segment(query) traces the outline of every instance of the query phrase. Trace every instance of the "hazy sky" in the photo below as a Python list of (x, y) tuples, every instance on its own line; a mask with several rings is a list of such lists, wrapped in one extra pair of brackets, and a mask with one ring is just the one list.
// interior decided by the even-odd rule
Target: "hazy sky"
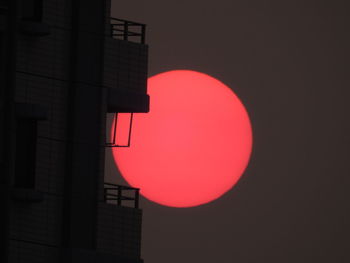
[[(141, 204), (144, 215), (143, 225), (142, 256), (146, 263), (214, 263), (235, 262), (239, 263), (266, 262), (273, 263), (350, 262), (349, 249), (349, 148), (349, 47), (348, 8), (345, 1), (271, 1), (251, 0), (185, 1), (137, 0), (119, 1), (113, 0), (112, 16), (144, 23), (148, 25), (146, 40), (149, 45), (149, 76), (172, 69), (192, 69), (212, 75), (230, 86), (245, 104), (251, 118), (254, 136), (253, 154), (248, 169), (237, 185), (220, 199), (209, 204), (193, 208), (179, 209), (164, 207), (142, 199)], [(108, 177), (120, 182), (112, 163), (107, 168)]]

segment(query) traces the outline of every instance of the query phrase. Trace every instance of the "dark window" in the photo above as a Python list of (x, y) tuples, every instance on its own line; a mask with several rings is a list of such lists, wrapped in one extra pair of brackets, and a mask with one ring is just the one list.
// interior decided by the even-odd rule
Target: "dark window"
[(3, 0), (0, 0), (0, 15), (2, 15), (6, 14), (8, 9), (7, 6), (7, 1)]
[[(4, 50), (5, 45), (4, 44), (5, 38), (3, 32), (0, 32), (0, 80), (2, 84), (4, 80), (5, 65), (6, 57)], [(2, 99), (3, 97), (3, 93), (2, 93), (4, 89), (3, 84), (1, 88), (0, 86), (1, 93), (0, 95)]]
[(15, 186), (23, 188), (35, 188), (35, 177), (36, 155), (37, 131), (37, 122), (35, 119), (23, 118), (19, 118), (17, 121), (16, 136), (16, 142), (15, 177)]
[(23, 20), (40, 22), (42, 21), (43, 5), (43, 0), (22, 0), (22, 16)]

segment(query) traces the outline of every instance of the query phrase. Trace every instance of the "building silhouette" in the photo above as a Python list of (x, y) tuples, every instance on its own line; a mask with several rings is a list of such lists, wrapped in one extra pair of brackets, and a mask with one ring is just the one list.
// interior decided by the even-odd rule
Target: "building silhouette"
[(138, 189), (108, 184), (104, 180), (104, 159), (105, 147), (116, 147), (106, 140), (106, 114), (125, 112), (147, 112), (149, 108), (149, 98), (147, 94), (147, 46), (145, 42), (145, 25), (110, 17), (110, 0), (9, 0), (0, 2), (0, 47), (1, 55), (0, 88), (1, 92), (0, 141), (1, 212), (2, 216), (0, 238), (1, 262), (129, 262), (142, 262), (140, 255), (141, 225), (142, 213), (138, 206)]

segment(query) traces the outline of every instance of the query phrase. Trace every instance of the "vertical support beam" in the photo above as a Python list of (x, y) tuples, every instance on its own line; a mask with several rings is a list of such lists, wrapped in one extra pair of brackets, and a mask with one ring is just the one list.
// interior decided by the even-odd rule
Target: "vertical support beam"
[(13, 131), (15, 123), (14, 122), (14, 94), (16, 83), (15, 73), (16, 67), (17, 28), (18, 26), (17, 18), (18, 8), (18, 0), (14, 0), (10, 1), (7, 1), (8, 8), (7, 13), (7, 29), (2, 40), (3, 50), (1, 50), (1, 81), (0, 87), (1, 93), (1, 105), (2, 117), (0, 117), (2, 133), (2, 146), (3, 151), (1, 154), (3, 158), (2, 163), (0, 163), (0, 202), (2, 218), (0, 226), (0, 262), (8, 262), (9, 246), (10, 213), (11, 207), (11, 199), (10, 199), (13, 175), (14, 145), (14, 140)]
[(146, 25), (142, 24), (141, 27), (142, 27), (141, 30), (141, 43), (144, 44), (145, 44), (145, 37)]
[(113, 136), (112, 145), (115, 145), (116, 143), (116, 137), (117, 127), (118, 117), (118, 113), (115, 113), (114, 116), (114, 125)]
[(131, 141), (132, 130), (133, 118), (133, 113), (130, 113), (130, 119), (129, 126), (128, 141), (127, 147), (130, 147)]
[(122, 202), (121, 204), (122, 200), (122, 186), (118, 185), (117, 188), (117, 205), (120, 206), (121, 206)]
[(96, 231), (99, 176), (101, 176), (100, 166), (101, 150), (102, 100), (103, 62), (105, 11), (105, 0), (72, 0), (72, 9), (71, 61), (70, 78), (69, 111), (67, 118), (67, 151), (63, 214), (63, 228), (62, 245), (71, 256), (62, 260), (66, 262), (72, 262), (77, 259), (76, 249), (80, 251), (79, 259), (84, 252), (86, 256), (96, 249)]

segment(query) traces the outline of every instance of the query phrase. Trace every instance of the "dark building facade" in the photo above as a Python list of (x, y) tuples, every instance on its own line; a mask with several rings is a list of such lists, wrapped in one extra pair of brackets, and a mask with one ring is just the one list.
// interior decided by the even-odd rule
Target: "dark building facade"
[(132, 22), (110, 18), (110, 0), (9, 0), (0, 2), (0, 40), (1, 58), (0, 135), (1, 215), (1, 262), (142, 262), (140, 254), (142, 212), (138, 207), (138, 189), (104, 183), (104, 159), (105, 147), (115, 147), (106, 140), (106, 118), (108, 113), (131, 112), (149, 112), (149, 98), (147, 94), (147, 46), (145, 42), (145, 25)]

